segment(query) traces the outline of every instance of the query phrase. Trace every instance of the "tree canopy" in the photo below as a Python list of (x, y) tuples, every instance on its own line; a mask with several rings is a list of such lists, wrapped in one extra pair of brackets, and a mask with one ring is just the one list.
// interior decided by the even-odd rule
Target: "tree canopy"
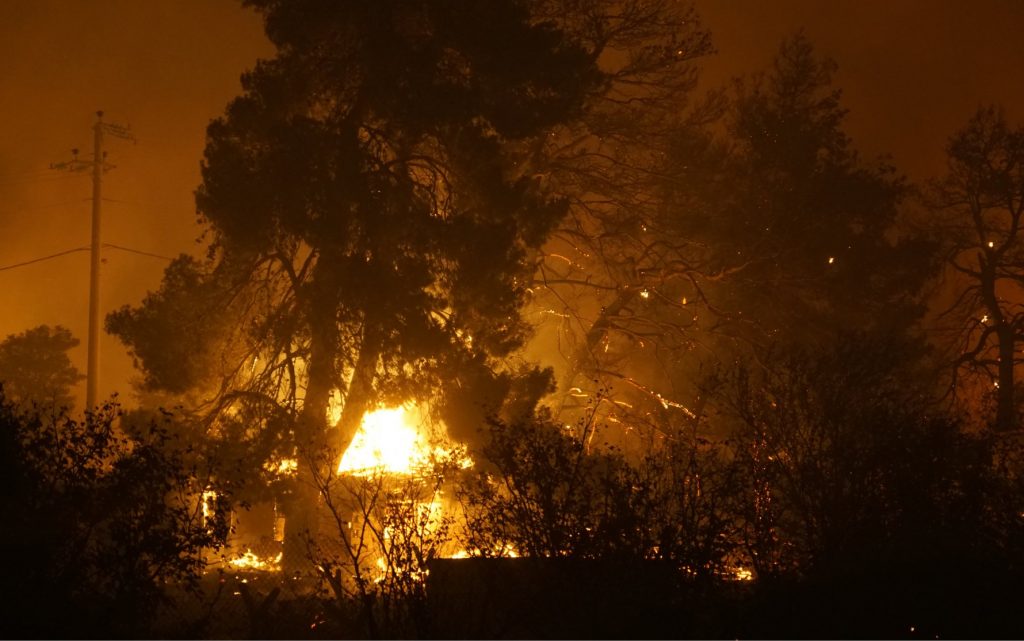
[(69, 408), (73, 403), (72, 387), (84, 378), (72, 364), (66, 352), (78, 346), (80, 341), (71, 334), (70, 330), (58, 325), (52, 328), (46, 325), (42, 325), (8, 337), (0, 344), (0, 378), (6, 399), (23, 410), (48, 408), (52, 409)]

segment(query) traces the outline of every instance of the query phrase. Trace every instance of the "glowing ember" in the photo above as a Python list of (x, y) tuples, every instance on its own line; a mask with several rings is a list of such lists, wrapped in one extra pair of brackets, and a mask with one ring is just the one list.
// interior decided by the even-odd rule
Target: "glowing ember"
[(269, 470), (281, 475), (293, 474), (298, 469), (298, 463), (297, 459), (287, 458), (276, 462), (277, 463), (268, 463), (265, 467)]
[[(502, 545), (496, 545), (487, 552), (483, 553), (483, 557), (498, 558), (519, 558), (520, 554), (511, 543), (506, 543)], [(473, 556), (466, 548), (462, 548), (457, 551), (442, 557), (450, 559), (465, 559)]]
[(283, 554), (279, 552), (276, 557), (264, 559), (247, 549), (245, 553), (238, 558), (233, 559), (229, 562), (231, 566), (237, 569), (272, 571), (280, 571), (280, 564)]
[(430, 451), (417, 426), (412, 422), (411, 411), (405, 407), (379, 409), (364, 416), (359, 430), (341, 459), (338, 469), (338, 473), (366, 473), (371, 470), (395, 474), (409, 474), (426, 463)]
[(496, 556), (500, 557), (511, 558), (519, 558), (519, 554), (512, 544), (506, 543), (501, 549), (496, 551)]

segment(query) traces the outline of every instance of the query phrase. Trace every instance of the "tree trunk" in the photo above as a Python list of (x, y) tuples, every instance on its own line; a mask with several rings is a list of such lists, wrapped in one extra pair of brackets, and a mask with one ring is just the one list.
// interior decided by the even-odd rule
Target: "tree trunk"
[(1003, 323), (997, 332), (999, 353), (996, 429), (1003, 432), (1015, 429), (1016, 425), (1016, 417), (1014, 385), (1014, 362), (1015, 340), (1012, 328)]
[(326, 479), (330, 471), (329, 466), (336, 463), (327, 448), (327, 414), (331, 392), (336, 383), (335, 356), (338, 347), (334, 305), (325, 271), (315, 268), (311, 299), (308, 306), (310, 313), (310, 348), (307, 383), (302, 409), (295, 428), (295, 437), (298, 450), (295, 491), (284, 506), (285, 522), (284, 550), (282, 567), (287, 573), (311, 568), (306, 547), (307, 537), (315, 537), (318, 530), (318, 510), (321, 489), (318, 479)]
[(991, 320), (995, 325), (995, 332), (998, 343), (997, 410), (995, 425), (996, 430), (1003, 432), (1016, 428), (1016, 418), (1014, 380), (1014, 355), (1016, 339), (1014, 330), (1007, 321), (996, 292), (997, 274), (995, 265), (983, 256), (979, 260), (979, 268), (982, 299)]
[(364, 332), (364, 338), (348, 389), (340, 417), (332, 431), (331, 437), (333, 450), (343, 455), (352, 441), (365, 414), (374, 400), (374, 383), (381, 350), (381, 344), (376, 331), (367, 323)]

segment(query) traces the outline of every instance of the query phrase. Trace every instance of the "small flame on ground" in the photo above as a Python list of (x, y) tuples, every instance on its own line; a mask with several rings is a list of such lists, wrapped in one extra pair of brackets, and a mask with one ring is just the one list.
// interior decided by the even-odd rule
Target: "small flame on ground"
[(265, 559), (258, 556), (248, 548), (245, 553), (238, 558), (230, 560), (229, 563), (232, 567), (239, 569), (274, 571), (279, 571), (283, 553), (279, 553), (274, 557)]
[[(512, 544), (507, 543), (502, 546), (495, 545), (490, 551), (489, 557), (494, 558), (518, 558), (521, 556)], [(464, 559), (473, 557), (467, 549), (463, 548), (443, 558), (454, 559)]]

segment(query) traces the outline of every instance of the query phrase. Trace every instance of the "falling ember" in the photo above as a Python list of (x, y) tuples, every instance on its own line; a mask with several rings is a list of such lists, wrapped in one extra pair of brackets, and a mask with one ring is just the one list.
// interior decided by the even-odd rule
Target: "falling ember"
[(425, 463), (429, 455), (429, 450), (416, 425), (412, 423), (409, 409), (405, 407), (381, 409), (368, 413), (364, 416), (359, 430), (339, 463), (338, 473), (366, 473), (370, 470), (396, 474), (409, 474)]
[(833, 257), (829, 257), (828, 260), (828, 264), (834, 264), (835, 258)]

